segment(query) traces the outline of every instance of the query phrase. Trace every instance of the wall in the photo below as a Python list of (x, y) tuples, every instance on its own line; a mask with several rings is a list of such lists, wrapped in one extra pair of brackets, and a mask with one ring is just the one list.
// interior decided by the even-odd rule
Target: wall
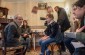
[(1, 0), (0, 1), (0, 7), (1, 5)]
[[(2, 7), (7, 7), (9, 10), (8, 18), (12, 18), (15, 14), (19, 14), (23, 16), (24, 18), (24, 19), (28, 20), (29, 25), (32, 26), (43, 26), (44, 24), (43, 25), (44, 21), (40, 20), (40, 17), (45, 17), (46, 15), (46, 10), (38, 10), (38, 13), (36, 14), (31, 13), (31, 11), (34, 5), (35, 6), (39, 6), (37, 4), (39, 3), (31, 0), (26, 0), (25, 2), (21, 2), (15, 1), (16, 2), (10, 1), (8, 1), (4, 0), (6, 1), (3, 0), (1, 4)], [(52, 6), (53, 8), (57, 5), (63, 7), (65, 7), (65, 2), (58, 2), (60, 3), (56, 2), (48, 2), (48, 4), (47, 2), (48, 6)]]

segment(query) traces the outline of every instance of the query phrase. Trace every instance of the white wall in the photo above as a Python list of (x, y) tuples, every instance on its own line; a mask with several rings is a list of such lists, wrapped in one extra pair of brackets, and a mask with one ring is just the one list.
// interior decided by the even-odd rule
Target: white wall
[[(18, 2), (17, 0), (14, 2), (11, 0), (8, 1), (8, 0), (7, 1), (5, 0), (6, 1), (2, 0), (1, 6), (3, 7), (7, 7), (9, 9), (8, 18), (11, 18), (9, 17), (16, 15), (14, 14), (19, 14), (23, 16), (24, 18), (24, 19), (28, 20), (29, 25), (32, 26), (43, 26), (44, 21), (40, 20), (40, 17), (45, 17), (46, 15), (46, 10), (38, 10), (38, 13), (36, 14), (31, 13), (31, 11), (33, 7), (34, 6), (38, 6), (38, 2), (31, 0), (26, 0), (23, 2), (24, 1)], [(74, 1), (68, 1), (68, 0), (65, 2), (47, 2), (48, 7), (49, 6), (52, 6), (54, 9), (55, 6), (59, 6), (64, 8), (67, 7), (69, 7), (70, 10), (71, 3)], [(57, 15), (56, 12), (55, 14)], [(68, 5), (69, 6), (67, 6), (67, 5)], [(67, 9), (68, 8), (66, 8), (66, 9)]]

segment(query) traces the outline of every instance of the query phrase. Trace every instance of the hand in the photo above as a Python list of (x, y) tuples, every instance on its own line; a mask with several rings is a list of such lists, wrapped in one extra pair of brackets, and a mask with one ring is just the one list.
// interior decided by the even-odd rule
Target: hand
[(44, 40), (48, 39), (48, 37), (50, 36), (45, 36), (40, 39)]
[(83, 26), (84, 28), (85, 30), (85, 26)]
[(80, 32), (79, 28), (78, 30), (77, 28), (76, 32)]
[(85, 28), (85, 26), (82, 27), (77, 29), (76, 32), (82, 32)]
[(27, 37), (28, 34), (24, 34), (23, 37)]

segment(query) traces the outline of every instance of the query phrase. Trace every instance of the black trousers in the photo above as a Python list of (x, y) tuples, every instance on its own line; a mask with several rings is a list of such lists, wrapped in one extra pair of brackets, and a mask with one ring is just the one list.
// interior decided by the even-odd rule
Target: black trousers
[(64, 40), (64, 32), (62, 32), (63, 35), (63, 39), (61, 43), (60, 42), (61, 47), (61, 51), (65, 52), (66, 50)]
[(66, 50), (65, 45), (63, 40), (60, 44), (61, 46), (61, 51), (65, 52)]

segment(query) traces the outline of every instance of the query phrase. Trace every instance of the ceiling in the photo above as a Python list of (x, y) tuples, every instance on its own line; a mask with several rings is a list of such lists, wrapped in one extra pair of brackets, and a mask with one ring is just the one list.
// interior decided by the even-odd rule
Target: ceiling
[[(67, 0), (34, 0), (32, 1), (39, 2), (65, 2)], [(14, 2), (22, 2), (31, 1), (33, 0), (4, 0), (2, 1)]]

